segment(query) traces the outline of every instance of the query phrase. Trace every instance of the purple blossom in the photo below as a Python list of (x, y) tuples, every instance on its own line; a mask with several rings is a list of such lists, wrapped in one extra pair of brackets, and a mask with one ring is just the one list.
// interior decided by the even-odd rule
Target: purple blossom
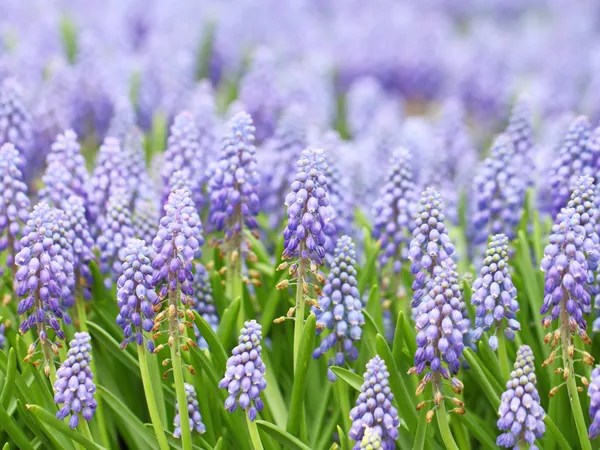
[(146, 154), (144, 146), (144, 135), (138, 127), (133, 127), (127, 133), (123, 139), (122, 144), (123, 158), (122, 162), (126, 176), (130, 192), (134, 200), (140, 197), (147, 196), (148, 191), (152, 191), (154, 187), (148, 178), (146, 167)]
[(227, 362), (225, 375), (219, 384), (219, 388), (227, 389), (229, 394), (224, 405), (225, 409), (232, 413), (239, 407), (247, 413), (250, 420), (254, 421), (258, 412), (262, 411), (264, 407), (260, 394), (266, 387), (265, 373), (266, 369), (261, 357), (262, 351), (261, 341), (262, 337), (262, 326), (253, 320), (246, 322), (240, 333), (238, 344), (232, 351), (232, 355)]
[(297, 161), (298, 171), (295, 178), (290, 187), (290, 191), (285, 198), (285, 204), (288, 208), (287, 213), (288, 220), (284, 233), (284, 244), (283, 259), (290, 259), (297, 256), (304, 260), (310, 260), (321, 266), (325, 253), (326, 236), (324, 229), (331, 215), (327, 191), (327, 180), (325, 174), (328, 169), (324, 151), (309, 147), (302, 151), (301, 159)]
[(535, 164), (533, 158), (533, 115), (528, 98), (520, 97), (513, 108), (506, 131), (506, 134), (511, 141), (515, 150), (521, 168), (522, 176), (529, 180), (528, 184), (532, 186), (533, 182), (532, 176), (535, 170)]
[(39, 198), (54, 207), (61, 208), (68, 198), (77, 194), (71, 189), (72, 181), (72, 175), (64, 165), (58, 161), (54, 161), (48, 165), (42, 177), (42, 181), (44, 185), (39, 192)]
[[(195, 263), (194, 286), (194, 292), (192, 308), (202, 316), (215, 332), (219, 325), (219, 319), (213, 298), (213, 294), (209, 274), (205, 267), (200, 263)], [(196, 328), (196, 335), (198, 346), (202, 349), (207, 349), (209, 346)]]
[[(130, 239), (122, 254), (122, 272), (117, 281), (117, 302), (120, 310), (115, 322), (124, 330), (124, 339), (121, 344), (121, 348), (125, 348), (130, 342), (136, 342), (140, 347), (144, 342), (144, 332), (150, 333), (154, 325), (155, 308), (161, 304), (152, 284), (152, 278), (154, 271), (151, 264), (151, 259), (154, 255), (152, 248), (147, 246), (143, 240), (135, 239)], [(154, 351), (154, 343), (151, 338), (147, 340), (147, 345), (150, 352)]]
[(357, 442), (352, 450), (359, 450), (364, 436), (368, 427), (381, 438), (381, 450), (395, 450), (395, 442), (399, 435), (398, 430), (400, 423), (397, 410), (392, 404), (394, 396), (389, 385), (389, 373), (385, 361), (377, 355), (366, 364), (366, 371), (363, 376), (364, 382), (361, 387), (361, 391), (356, 402), (356, 406), (350, 411), (350, 417), (352, 424), (349, 434), (349, 438)]
[(251, 230), (258, 228), (256, 217), (259, 211), (259, 201), (258, 192), (259, 176), (257, 172), (254, 139), (255, 128), (250, 115), (244, 112), (240, 112), (229, 121), (223, 142), (219, 161), (215, 167), (209, 185), (211, 203), (210, 212), (210, 222), (215, 230), (225, 230), (225, 239), (230, 240), (235, 236), (240, 235), (244, 226)]
[(122, 143), (127, 135), (131, 130), (131, 129), (136, 127), (136, 116), (135, 111), (131, 102), (127, 97), (122, 97), (115, 102), (113, 113), (106, 136), (113, 137), (119, 139)]
[(4, 349), (4, 348), (6, 344), (6, 339), (5, 332), (6, 330), (5, 325), (4, 323), (0, 323), (0, 349)]
[[(337, 242), (330, 272), (322, 294), (319, 298), (320, 310), (313, 306), (311, 311), (316, 315), (317, 323), (317, 335), (321, 335), (322, 331), (326, 328), (332, 332), (321, 340), (321, 344), (313, 351), (313, 358), (318, 358), (332, 348), (336, 348), (336, 357), (329, 361), (329, 365), (343, 366), (346, 359), (353, 361), (358, 358), (358, 350), (354, 344), (360, 340), (365, 319), (362, 311), (363, 307), (358, 289), (355, 246), (350, 237), (342, 236)], [(338, 378), (328, 369), (328, 377), (332, 382)]]
[[(195, 431), (200, 434), (203, 434), (206, 430), (204, 423), (203, 425), (195, 389), (191, 384), (186, 383), (184, 384), (188, 410), (189, 426), (191, 431)], [(181, 430), (180, 417), (178, 407), (176, 403), (176, 414), (174, 418), (174, 424), (175, 428), (172, 436), (178, 439), (181, 437)]]
[(160, 210), (158, 201), (149, 196), (145, 198), (139, 197), (135, 200), (132, 219), (132, 224), (135, 236), (147, 242), (152, 242), (153, 238), (155, 237), (160, 219)]
[(590, 405), (589, 414), (592, 422), (589, 429), (589, 437), (591, 440), (596, 439), (600, 432), (600, 367), (597, 366), (592, 370), (591, 381), (588, 388), (588, 394), (590, 398)]
[(453, 245), (450, 241), (446, 227), (444, 223), (443, 203), (438, 192), (433, 187), (428, 187), (421, 195), (419, 210), (415, 219), (415, 227), (413, 231), (413, 238), (411, 242), (408, 257), (412, 261), (411, 272), (415, 278), (412, 285), (413, 293), (412, 307), (417, 309), (423, 297), (429, 290), (434, 274), (434, 268), (454, 254), (455, 250)]
[(22, 97), (21, 88), (18, 82), (12, 78), (6, 78), (0, 84), (0, 145), (9, 142), (13, 144), (18, 151), (21, 158), (18, 167), (21, 169), (27, 169), (30, 163), (34, 163), (32, 153), (34, 149), (34, 140), (33, 129), (29, 112), (25, 107)]
[(501, 331), (503, 319), (506, 319), (506, 326), (503, 331), (507, 339), (514, 340), (515, 332), (522, 328), (516, 318), (516, 314), (519, 310), (519, 304), (517, 300), (517, 292), (512, 282), (508, 264), (508, 239), (504, 234), (493, 235), (488, 245), (485, 258), (478, 277), (473, 284), (473, 293), (471, 301), (476, 308), (476, 337), (479, 338), (483, 332), (494, 328), (493, 333), (488, 342), (494, 352), (498, 346), (498, 339), (495, 333)]
[(24, 183), (22, 174), (19, 168), (20, 155), (17, 149), (10, 143), (5, 143), (0, 148), (0, 179), (2, 191), (0, 198), (0, 253), (7, 251), (5, 266), (12, 269), (14, 262), (14, 257), (19, 249), (19, 241), (23, 227), (29, 215), (30, 202), (27, 193), (27, 185)]
[(346, 120), (352, 136), (357, 137), (369, 132), (377, 118), (383, 108), (391, 106), (388, 97), (376, 78), (369, 76), (363, 76), (352, 82), (346, 95)]
[(510, 375), (510, 379), (506, 384), (506, 390), (502, 395), (502, 400), (498, 413), (500, 417), (497, 422), (498, 428), (506, 432), (498, 436), (496, 443), (499, 447), (539, 449), (535, 444), (535, 440), (543, 437), (546, 429), (544, 421), (545, 413), (540, 403), (540, 397), (536, 388), (536, 378), (533, 352), (529, 346), (523, 344), (518, 350), (514, 368)]
[(207, 165), (215, 159), (214, 149), (218, 147), (217, 134), (217, 129), (218, 123), (215, 100), (215, 94), (210, 82), (205, 79), (198, 82), (192, 94), (190, 101), (189, 109), (194, 117), (199, 139), (199, 156), (203, 162), (203, 166)]
[(54, 384), (54, 402), (59, 405), (64, 404), (55, 415), (61, 420), (71, 415), (69, 424), (72, 429), (77, 428), (80, 416), (90, 422), (98, 405), (95, 399), (96, 387), (93, 381), (94, 375), (91, 370), (91, 338), (87, 332), (76, 332), (74, 338), (69, 344), (67, 358), (56, 372), (56, 380)]
[(330, 220), (325, 225), (326, 242), (325, 247), (326, 252), (330, 255), (332, 254), (335, 246), (335, 242), (338, 236), (351, 233), (354, 220), (354, 206), (351, 192), (350, 179), (346, 174), (341, 171), (336, 161), (329, 160), (325, 172), (325, 176), (327, 180), (327, 197), (331, 206)]
[(359, 447), (360, 450), (375, 450), (383, 448), (382, 445), (381, 437), (376, 430), (370, 427), (365, 427), (364, 434)]
[(389, 172), (381, 189), (379, 197), (374, 206), (372, 236), (381, 242), (381, 250), (378, 261), (383, 269), (390, 262), (394, 273), (399, 273), (403, 262), (407, 259), (413, 213), (416, 202), (410, 151), (400, 148), (394, 152), (391, 162)]
[(90, 177), (86, 167), (86, 163), (77, 140), (77, 134), (72, 130), (68, 129), (61, 134), (57, 135), (50, 152), (47, 157), (47, 166), (55, 167), (60, 166), (65, 167), (70, 175), (68, 187), (72, 192), (87, 201), (87, 188)]

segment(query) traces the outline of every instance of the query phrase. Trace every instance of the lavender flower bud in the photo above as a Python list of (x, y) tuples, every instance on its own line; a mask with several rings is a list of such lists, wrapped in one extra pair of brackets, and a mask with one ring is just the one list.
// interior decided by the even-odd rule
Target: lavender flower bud
[[(184, 383), (187, 402), (190, 431), (195, 431), (200, 434), (202, 434), (206, 431), (206, 427), (202, 422), (202, 418), (200, 412), (199, 403), (196, 397), (196, 392), (192, 384)], [(178, 439), (181, 437), (181, 430), (180, 417), (178, 407), (176, 403), (176, 414), (174, 420), (175, 430), (174, 428), (173, 436)]]
[(288, 208), (287, 213), (288, 221), (284, 233), (284, 244), (283, 259), (289, 259), (298, 256), (304, 260), (309, 260), (322, 265), (325, 254), (324, 246), (326, 242), (324, 229), (331, 216), (327, 190), (327, 180), (325, 174), (327, 167), (325, 155), (323, 150), (309, 147), (302, 152), (301, 159), (297, 162), (298, 170), (295, 180), (290, 187), (290, 192), (286, 195), (285, 203)]
[(25, 107), (22, 97), (20, 84), (14, 79), (6, 78), (0, 84), (0, 145), (7, 143), (12, 143), (19, 153), (20, 157), (19, 161), (17, 165), (19, 169), (26, 170), (28, 166), (28, 162), (33, 155), (31, 153), (34, 149), (34, 138), (33, 129), (29, 112)]
[(389, 373), (385, 361), (377, 355), (367, 363), (364, 375), (364, 382), (361, 387), (361, 391), (356, 402), (356, 406), (350, 411), (350, 418), (353, 422), (349, 434), (349, 438), (357, 442), (353, 450), (358, 450), (368, 428), (372, 428), (372, 432), (379, 436), (382, 450), (391, 450), (395, 448), (394, 442), (399, 437), (398, 428), (400, 424), (397, 410), (392, 404), (394, 397), (389, 385)]
[(597, 366), (592, 370), (591, 381), (588, 388), (588, 394), (590, 398), (590, 406), (589, 413), (591, 421), (589, 432), (589, 437), (591, 440), (596, 439), (600, 432), (600, 367)]
[(4, 323), (0, 323), (0, 349), (4, 349), (4, 348), (6, 344), (6, 339), (5, 332), (6, 330), (5, 325)]
[(68, 182), (68, 187), (71, 192), (83, 199), (87, 203), (87, 188), (90, 176), (87, 170), (85, 160), (81, 152), (76, 133), (70, 129), (57, 136), (46, 159), (47, 166), (57, 167), (60, 166), (64, 167), (70, 175)]
[(229, 121), (222, 145), (222, 149), (219, 161), (214, 169), (209, 186), (211, 203), (210, 212), (210, 222), (215, 230), (225, 230), (225, 239), (230, 240), (235, 236), (240, 235), (244, 226), (251, 230), (255, 229), (258, 225), (256, 219), (259, 209), (258, 185), (259, 177), (256, 167), (254, 136), (255, 129), (250, 115), (244, 112), (240, 112)]
[(245, 322), (245, 327), (241, 329), (241, 333), (238, 340), (238, 345), (232, 350), (232, 355), (227, 362), (225, 375), (219, 384), (219, 388), (227, 389), (229, 394), (225, 402), (225, 408), (231, 413), (235, 411), (238, 406), (247, 413), (250, 420), (254, 421), (258, 412), (262, 411), (264, 404), (259, 394), (266, 388), (265, 374), (267, 370), (261, 358), (262, 348), (260, 342), (262, 338), (262, 327), (255, 321), (255, 320)]
[(498, 436), (496, 443), (499, 447), (518, 448), (523, 448), (527, 446), (531, 449), (536, 449), (535, 440), (543, 437), (546, 428), (544, 421), (545, 413), (540, 403), (540, 397), (536, 388), (536, 379), (533, 353), (529, 346), (523, 344), (518, 350), (514, 368), (510, 375), (511, 379), (506, 384), (506, 390), (502, 395), (502, 400), (498, 413), (500, 417), (497, 422), (498, 429), (506, 432)]
[[(329, 365), (343, 365), (346, 357), (352, 362), (358, 358), (358, 350), (354, 344), (360, 340), (362, 333), (361, 328), (365, 323), (357, 280), (355, 247), (350, 237), (342, 236), (337, 243), (329, 275), (319, 300), (320, 310), (313, 306), (312, 311), (316, 316), (318, 328), (317, 335), (321, 334), (323, 329), (327, 328), (332, 331), (327, 337), (322, 339), (320, 346), (313, 351), (313, 357), (318, 358), (332, 348), (336, 347), (336, 357), (329, 361)], [(331, 381), (336, 381), (336, 376), (330, 370), (327, 375)]]
[(379, 262), (382, 268), (391, 262), (393, 273), (399, 273), (403, 262), (408, 256), (408, 246), (410, 241), (411, 225), (414, 208), (416, 203), (410, 152), (403, 147), (394, 152), (391, 162), (391, 168), (381, 189), (379, 199), (375, 202), (373, 217), (374, 217), (372, 235), (381, 242), (381, 251), (379, 257)]
[(502, 321), (506, 319), (506, 327), (504, 331), (506, 338), (510, 340), (514, 340), (514, 332), (520, 330), (520, 325), (516, 318), (516, 314), (519, 310), (519, 306), (516, 289), (513, 285), (508, 265), (508, 238), (501, 233), (492, 237), (487, 249), (485, 258), (478, 277), (473, 284), (473, 293), (471, 301), (476, 308), (476, 318), (477, 336), (494, 327), (494, 332), (489, 341), (490, 347), (495, 351), (497, 347), (496, 331), (501, 331)]
[[(195, 266), (193, 303), (192, 308), (198, 312), (208, 323), (214, 331), (217, 331), (219, 324), (219, 319), (213, 298), (212, 289), (208, 272), (204, 266), (200, 263), (196, 263)], [(208, 346), (204, 338), (200, 334), (196, 328), (196, 337), (199, 348), (207, 350)]]
[(425, 294), (429, 291), (434, 272), (434, 268), (454, 254), (454, 246), (450, 241), (444, 221), (443, 203), (438, 192), (433, 187), (429, 187), (422, 193), (418, 212), (415, 219), (415, 227), (413, 231), (413, 238), (411, 242), (408, 257), (412, 262), (411, 271), (415, 278), (413, 282), (413, 297), (412, 304), (413, 308), (417, 308)]
[(67, 358), (56, 372), (56, 381), (54, 385), (54, 400), (56, 404), (63, 405), (55, 415), (61, 420), (71, 415), (69, 424), (72, 429), (77, 428), (81, 415), (88, 423), (92, 418), (98, 405), (94, 397), (96, 389), (93, 379), (94, 375), (91, 370), (91, 338), (87, 332), (75, 332), (75, 338), (69, 343), (70, 347), (67, 354)]

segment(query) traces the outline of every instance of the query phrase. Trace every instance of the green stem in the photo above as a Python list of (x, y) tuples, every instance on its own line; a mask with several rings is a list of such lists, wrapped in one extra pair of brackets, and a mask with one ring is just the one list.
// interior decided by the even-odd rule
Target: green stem
[(255, 422), (250, 420), (247, 413), (243, 414), (246, 416), (248, 428), (250, 435), (252, 446), (254, 450), (263, 450), (262, 442)]
[(423, 408), (420, 413), (419, 421), (418, 423), (417, 430), (413, 447), (414, 450), (425, 450), (425, 440), (427, 432), (427, 423), (426, 419), (427, 409)]
[(94, 440), (91, 434), (88, 424), (87, 420), (86, 420), (82, 418), (79, 422), (80, 430), (83, 436), (93, 442)]
[(333, 384), (335, 384), (335, 393), (337, 397), (337, 404), (339, 405), (341, 413), (343, 426), (345, 432), (349, 431), (351, 426), (349, 415), (350, 409), (350, 403), (348, 397), (348, 392), (346, 383), (338, 381)]
[(507, 350), (506, 343), (506, 338), (502, 332), (498, 330), (499, 334), (498, 341), (499, 345), (498, 346), (498, 357), (503, 381), (508, 381), (510, 374), (510, 368)]
[[(303, 332), (304, 324), (305, 303), (303, 287), (306, 275), (306, 266), (307, 262), (301, 257), (299, 261), (297, 282), (296, 291), (295, 317), (294, 336), (294, 345), (293, 362), (294, 370), (296, 369), (297, 361)], [(302, 255), (303, 247), (301, 243), (300, 248), (300, 255)]]
[(138, 357), (144, 390), (151, 421), (153, 425), (159, 448), (162, 450), (168, 450), (169, 446), (160, 418), (160, 416), (152, 387), (146, 350), (143, 345), (137, 345)]
[(584, 416), (582, 410), (575, 379), (573, 359), (569, 357), (568, 350), (571, 344), (571, 335), (569, 325), (569, 316), (566, 307), (566, 300), (567, 296), (565, 293), (561, 307), (561, 338), (563, 362), (568, 373), (566, 382), (569, 400), (571, 406), (573, 417), (575, 421), (576, 428), (582, 450), (593, 450), (589, 439)]
[(189, 418), (181, 358), (180, 347), (180, 334), (178, 325), (178, 305), (179, 301), (178, 296), (178, 290), (175, 291), (169, 290), (169, 310), (173, 309), (172, 314), (169, 314), (169, 323), (170, 349), (177, 401), (179, 411), (182, 434), (181, 438), (183, 450), (191, 450), (192, 446), (190, 427), (184, 425), (189, 423)]
[[(445, 402), (443, 395), (437, 409), (436, 414), (439, 428), (442, 439), (445, 445), (448, 450), (460, 450), (454, 439), (449, 427), (448, 418), (444, 402)], [(441, 386), (440, 374), (436, 372), (433, 377), (432, 383), (433, 385), (433, 399), (439, 398), (442, 395)]]
[(246, 316), (243, 298), (243, 283), (241, 259), (241, 249), (238, 247), (227, 255), (228, 266), (227, 271), (227, 275), (226, 294), (230, 302), (233, 302), (235, 299), (240, 298), (240, 308), (237, 323), (237, 328), (239, 329), (243, 328)]

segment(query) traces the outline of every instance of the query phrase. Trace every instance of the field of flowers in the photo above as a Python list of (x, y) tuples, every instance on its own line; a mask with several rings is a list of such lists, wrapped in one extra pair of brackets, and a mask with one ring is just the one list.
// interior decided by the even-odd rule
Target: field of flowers
[(57, 0), (0, 0), (0, 446), (1, 450), (154, 449), (250, 450), (535, 449), (600, 449), (600, 186), (600, 81), (600, 4), (591, 0), (373, 0), (197, 0), (106, 0), (101, 2)]

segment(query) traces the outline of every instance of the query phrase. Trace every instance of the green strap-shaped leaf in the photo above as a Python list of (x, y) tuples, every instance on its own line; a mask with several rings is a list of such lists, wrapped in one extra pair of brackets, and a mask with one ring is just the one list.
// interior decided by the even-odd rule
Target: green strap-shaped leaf
[(288, 418), (288, 410), (281, 393), (279, 384), (270, 359), (269, 353), (263, 348), (262, 358), (267, 370), (265, 376), (267, 384), (264, 394), (266, 402), (272, 414), (273, 414), (276, 425), (283, 428), (287, 424)]
[(363, 382), (363, 378), (359, 375), (344, 368), (336, 366), (329, 367), (335, 375), (345, 382), (350, 386), (356, 390), (360, 392)]
[(236, 323), (239, 313), (241, 298), (236, 298), (223, 313), (218, 329), (217, 334), (224, 348), (228, 348), (234, 337), (234, 331), (236, 327)]
[(197, 311), (193, 311), (195, 318), (195, 322), (209, 347), (212, 355), (214, 359), (215, 367), (218, 373), (224, 373), (226, 366), (227, 354), (221, 342), (210, 325), (206, 321)]
[(399, 363), (401, 359), (403, 342), (404, 342), (404, 328), (406, 325), (406, 321), (404, 317), (404, 312), (400, 311), (398, 314), (393, 344), (392, 349), (392, 353), (397, 363)]
[(8, 355), (8, 361), (5, 379), (4, 380), (4, 386), (2, 387), (2, 391), (0, 395), (0, 403), (5, 409), (8, 408), (8, 404), (13, 393), (15, 379), (17, 368), (16, 354), (14, 348), (10, 348)]
[(277, 441), (282, 444), (285, 449), (292, 450), (310, 450), (310, 448), (298, 439), (286, 431), (269, 422), (261, 420), (257, 420), (256, 422), (259, 428)]
[(9, 416), (5, 408), (0, 405), (0, 428), (5, 430), (18, 446), (19, 449), (24, 450), (34, 450), (34, 448), (25, 434), (21, 428), (15, 422), (11, 416)]
[[(45, 447), (42, 448), (72, 450), (73, 448), (72, 441), (66, 438), (62, 435), (51, 432), (46, 427), (35, 415), (29, 413), (21, 401), (17, 399), (17, 409), (20, 416), (28, 427), (38, 438)], [(61, 437), (60, 441), (57, 437)]]
[(337, 426), (338, 435), (340, 442), (340, 446), (341, 450), (349, 450), (350, 448), (347, 437), (343, 431), (340, 426)]
[(94, 322), (88, 321), (87, 323), (92, 337), (96, 337), (95, 341), (99, 343), (118, 360), (124, 364), (131, 372), (139, 378), (141, 377), (139, 363), (130, 353), (124, 350), (121, 350), (119, 343), (108, 333), (104, 329)]

